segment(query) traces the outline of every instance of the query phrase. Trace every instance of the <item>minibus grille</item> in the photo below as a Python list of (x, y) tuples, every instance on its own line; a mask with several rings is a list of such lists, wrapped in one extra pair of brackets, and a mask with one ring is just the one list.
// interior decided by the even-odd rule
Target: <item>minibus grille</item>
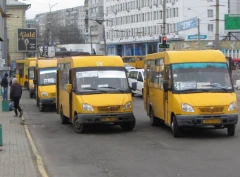
[(203, 108), (199, 108), (200, 112), (205, 113), (219, 113), (223, 112), (224, 108), (225, 107), (201, 107)]
[(102, 112), (112, 112), (119, 111), (120, 107), (121, 106), (105, 106), (101, 107), (98, 107), (98, 110)]

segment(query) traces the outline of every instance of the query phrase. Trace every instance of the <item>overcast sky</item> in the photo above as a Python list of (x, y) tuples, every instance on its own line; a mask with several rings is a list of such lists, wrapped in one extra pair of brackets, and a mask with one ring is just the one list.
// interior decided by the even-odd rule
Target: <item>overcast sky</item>
[(68, 8), (70, 8), (78, 6), (84, 5), (84, 0), (19, 0), (19, 2), (22, 2), (27, 4), (31, 4), (31, 7), (28, 11), (27, 9), (26, 15), (27, 19), (31, 19), (35, 17), (36, 14), (42, 13), (49, 12), (49, 2), (51, 6), (57, 3), (58, 3), (57, 5), (52, 8), (52, 11)]

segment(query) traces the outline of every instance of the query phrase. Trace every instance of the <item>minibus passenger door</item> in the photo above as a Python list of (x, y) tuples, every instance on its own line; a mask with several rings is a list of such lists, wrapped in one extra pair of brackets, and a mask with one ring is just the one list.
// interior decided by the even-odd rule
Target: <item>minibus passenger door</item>
[(56, 106), (57, 114), (60, 114), (59, 103), (59, 99), (60, 85), (59, 87), (60, 81), (59, 83), (60, 77), (60, 69), (58, 69), (57, 72), (57, 78), (56, 82), (57, 80), (56, 87)]
[(167, 90), (164, 90), (164, 98), (163, 96), (164, 102), (164, 119), (165, 123), (169, 124), (167, 123), (169, 123), (168, 120), (168, 100), (169, 102), (168, 98), (169, 94), (168, 95), (169, 90), (168, 92), (169, 83), (170, 67), (168, 66), (165, 67), (164, 82), (163, 80), (164, 84), (163, 82), (164, 86), (166, 83), (167, 87)]

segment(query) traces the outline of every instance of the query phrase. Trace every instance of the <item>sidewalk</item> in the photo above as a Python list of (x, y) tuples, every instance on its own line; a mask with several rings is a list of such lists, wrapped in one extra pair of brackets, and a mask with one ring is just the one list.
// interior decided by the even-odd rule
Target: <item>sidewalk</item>
[(9, 112), (3, 112), (1, 111), (2, 107), (2, 98), (0, 95), (0, 124), (2, 124), (3, 134), (3, 146), (0, 146), (0, 177), (37, 177), (37, 171), (34, 158), (33, 157), (29, 143), (23, 125), (21, 125), (21, 118), (17, 117), (13, 117), (14, 113), (13, 111)]

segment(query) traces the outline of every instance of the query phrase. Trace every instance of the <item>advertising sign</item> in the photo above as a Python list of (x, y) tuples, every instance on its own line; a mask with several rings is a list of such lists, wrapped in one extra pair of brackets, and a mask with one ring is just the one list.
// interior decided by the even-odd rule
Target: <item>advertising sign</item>
[(232, 31), (239, 31), (240, 29), (240, 14), (225, 14), (225, 30)]
[(177, 23), (177, 29), (178, 33), (180, 31), (188, 30), (189, 29), (196, 28), (198, 25), (198, 21), (197, 17), (181, 22)]
[(18, 43), (17, 41), (18, 46), (17, 48), (19, 52), (33, 52), (37, 50), (37, 40), (36, 35), (37, 37), (36, 30), (37, 29), (27, 28), (25, 29), (17, 29), (17, 37)]

